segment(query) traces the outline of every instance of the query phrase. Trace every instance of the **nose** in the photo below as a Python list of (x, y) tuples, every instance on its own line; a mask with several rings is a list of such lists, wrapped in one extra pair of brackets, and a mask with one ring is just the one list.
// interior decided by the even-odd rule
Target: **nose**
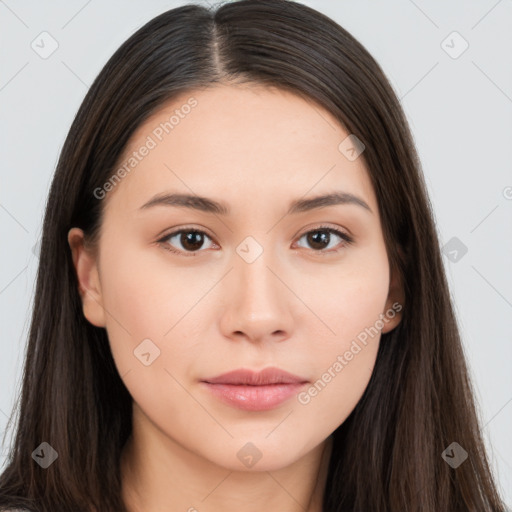
[(234, 340), (246, 339), (247, 341), (259, 343), (267, 341), (283, 341), (292, 335), (294, 313), (293, 308), (297, 307), (298, 301), (286, 283), (287, 279), (283, 268), (275, 258), (270, 259), (270, 250), (262, 253), (256, 260), (249, 263), (236, 254), (234, 258), (234, 268), (229, 274), (226, 287), (226, 295), (221, 323), (221, 330), (225, 336)]

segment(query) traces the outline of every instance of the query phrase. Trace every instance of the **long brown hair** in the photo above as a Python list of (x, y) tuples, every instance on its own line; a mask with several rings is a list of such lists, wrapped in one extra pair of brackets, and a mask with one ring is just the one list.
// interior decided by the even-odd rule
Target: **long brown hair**
[[(405, 288), (403, 319), (396, 329), (382, 336), (375, 367), (365, 394), (345, 422), (336, 429), (324, 498), (324, 512), (463, 512), (493, 512), (505, 510), (493, 480), (481, 435), (471, 386), (441, 258), (439, 242), (421, 168), (404, 112), (381, 68), (361, 44), (337, 23), (311, 8), (288, 0), (243, 0), (209, 8), (191, 4), (164, 12), (144, 25), (115, 52), (91, 86), (73, 122), (59, 158), (46, 207), (35, 296), (22, 382), (16, 433), (5, 469), (0, 477), (0, 505), (45, 512), (127, 511), (121, 498), (120, 453), (131, 431), (132, 400), (115, 367), (105, 330), (91, 325), (84, 317), (67, 236), (70, 227), (81, 227), (92, 240), (101, 225), (103, 203), (93, 192), (110, 178), (125, 147), (137, 127), (163, 104), (184, 91), (208, 87), (218, 83), (251, 83), (280, 87), (313, 101), (331, 112), (348, 133), (354, 134), (365, 144), (364, 158), (378, 201), (384, 236), (391, 266), (398, 270)], [(469, 454), (467, 460), (454, 469), (440, 455), (455, 441)], [(44, 470), (31, 455), (45, 441), (58, 453), (58, 459)]]

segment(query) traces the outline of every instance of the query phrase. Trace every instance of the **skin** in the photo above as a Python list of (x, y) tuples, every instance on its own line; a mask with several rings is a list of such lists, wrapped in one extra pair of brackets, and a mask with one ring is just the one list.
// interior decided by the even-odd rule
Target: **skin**
[[(381, 334), (375, 335), (306, 405), (295, 396), (273, 410), (256, 412), (237, 409), (218, 400), (198, 381), (238, 368), (262, 369), (274, 365), (315, 383), (350, 347), (357, 335), (377, 322), (395, 302), (402, 303), (403, 289), (390, 271), (375, 195), (362, 157), (351, 161), (337, 148), (348, 134), (328, 111), (287, 91), (248, 85), (223, 85), (182, 94), (150, 117), (134, 134), (119, 164), (145, 142), (154, 129), (194, 96), (198, 104), (104, 198), (105, 213), (97, 248), (85, 247), (81, 229), (71, 228), (68, 238), (78, 278), (84, 315), (93, 325), (106, 328), (117, 369), (133, 399), (133, 434), (124, 450), (121, 464), (124, 499), (130, 511), (247, 511), (320, 512), (334, 430), (347, 418), (363, 394), (374, 366)], [(230, 216), (162, 205), (140, 210), (140, 206), (160, 192), (192, 193), (225, 202), (231, 210)], [(372, 211), (353, 204), (335, 205), (285, 216), (292, 200), (340, 190), (354, 194), (366, 202)], [(351, 245), (332, 233), (324, 250), (304, 235), (324, 224), (354, 236)], [(178, 229), (191, 227), (207, 233), (194, 252), (179, 235), (158, 243), (158, 239)], [(161, 352), (148, 367), (134, 356), (134, 350), (148, 337)], [(235, 249), (250, 235), (264, 251), (250, 264)], [(236, 454), (249, 442), (258, 448), (262, 458), (251, 468), (242, 464)], [(394, 329), (402, 317), (399, 312), (385, 323), (382, 333)], [(181, 254), (172, 253), (164, 247), (175, 247)]]

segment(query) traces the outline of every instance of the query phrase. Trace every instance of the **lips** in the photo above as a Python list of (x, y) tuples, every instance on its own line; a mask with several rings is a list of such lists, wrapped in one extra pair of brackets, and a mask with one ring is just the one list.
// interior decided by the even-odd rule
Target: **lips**
[(276, 384), (289, 384), (306, 383), (308, 380), (275, 367), (270, 367), (258, 372), (246, 369), (239, 369), (214, 377), (205, 379), (202, 381), (214, 384), (249, 385), (256, 386)]
[(248, 411), (262, 411), (276, 408), (298, 393), (308, 380), (275, 367), (271, 367), (258, 372), (244, 369), (240, 369), (201, 381), (201, 384), (217, 398), (231, 406)]

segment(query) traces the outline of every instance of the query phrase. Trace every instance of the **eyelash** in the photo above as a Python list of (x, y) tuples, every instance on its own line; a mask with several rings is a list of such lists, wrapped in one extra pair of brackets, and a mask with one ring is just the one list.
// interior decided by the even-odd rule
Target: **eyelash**
[[(307, 231), (300, 236), (299, 240), (310, 233), (325, 232), (339, 236), (343, 241), (340, 248), (333, 250), (334, 249), (326, 250), (321, 249), (319, 250), (312, 249), (310, 250), (322, 256), (326, 256), (331, 254), (340, 252), (345, 247), (353, 243), (353, 238), (344, 232), (328, 226), (320, 226), (312, 230)], [(188, 256), (196, 256), (198, 252), (204, 252), (200, 250), (196, 251), (184, 251), (176, 249), (170, 245), (166, 241), (176, 235), (183, 233), (199, 233), (205, 235), (209, 238), (213, 238), (203, 231), (195, 228), (188, 228), (186, 227), (170, 233), (161, 238), (157, 242), (161, 244), (164, 249), (176, 254)]]

